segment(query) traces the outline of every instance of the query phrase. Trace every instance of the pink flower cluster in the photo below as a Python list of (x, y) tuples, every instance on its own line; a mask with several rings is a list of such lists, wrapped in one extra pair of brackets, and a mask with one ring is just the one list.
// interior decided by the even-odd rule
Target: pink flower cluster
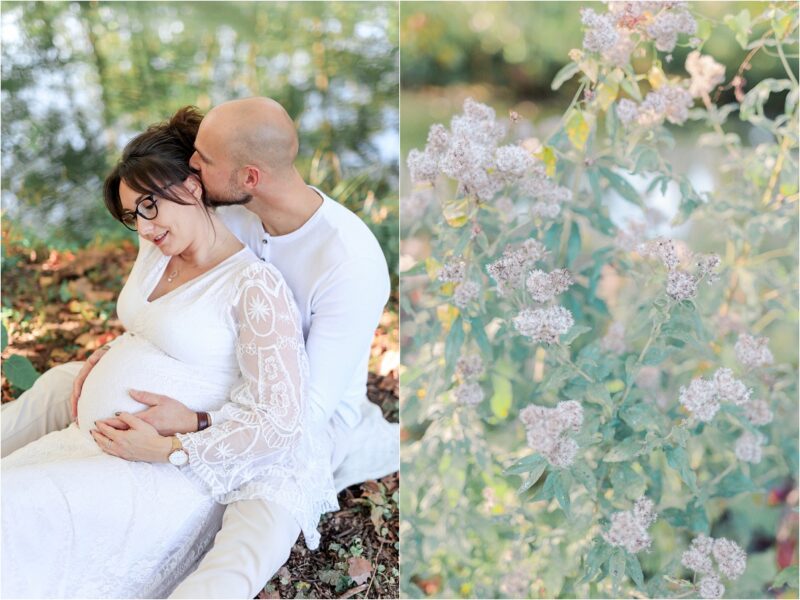
[(547, 302), (551, 300), (568, 289), (574, 283), (574, 279), (569, 271), (565, 269), (557, 269), (549, 273), (536, 269), (531, 271), (526, 281), (526, 288), (534, 300), (541, 303)]
[(637, 249), (641, 256), (659, 258), (667, 269), (668, 273), (666, 292), (673, 300), (680, 301), (691, 299), (697, 295), (699, 281), (705, 278), (708, 284), (714, 283), (718, 278), (717, 270), (720, 264), (720, 259), (716, 254), (704, 255), (696, 255), (695, 260), (696, 273), (694, 274), (680, 268), (680, 262), (675, 251), (674, 241), (668, 239), (658, 238), (638, 245)]
[[(726, 538), (712, 538), (701, 533), (692, 542), (690, 548), (683, 553), (681, 561), (684, 567), (702, 576), (699, 586), (700, 596), (704, 598), (721, 598), (725, 592), (725, 588), (720, 579), (720, 573), (731, 580), (736, 580), (745, 572), (747, 556), (745, 552), (737, 543)], [(715, 569), (712, 560), (712, 555), (718, 567)]]
[(652, 540), (647, 530), (657, 519), (653, 501), (646, 497), (641, 497), (636, 502), (632, 510), (616, 512), (611, 517), (611, 524), (608, 530), (602, 534), (604, 539), (611, 545), (624, 548), (632, 554), (646, 549), (650, 547)]
[(574, 318), (569, 310), (561, 306), (553, 306), (548, 308), (536, 309), (527, 308), (522, 310), (512, 321), (515, 328), (521, 335), (529, 337), (535, 342), (550, 344), (556, 343), (559, 337), (569, 331), (574, 324)]
[(535, 405), (529, 405), (521, 411), (519, 417), (526, 429), (528, 446), (542, 454), (551, 466), (558, 468), (563, 468), (571, 465), (574, 461), (578, 448), (578, 444), (568, 436), (569, 431), (578, 433), (583, 422), (583, 409), (579, 402), (571, 400), (559, 402), (555, 408), (551, 408)]
[(719, 63), (715, 61), (713, 57), (707, 55), (703, 55), (698, 51), (695, 50), (688, 54), (685, 64), (686, 71), (690, 74), (691, 78), (689, 89), (689, 93), (695, 98), (709, 95), (712, 90), (723, 82), (725, 77), (725, 67)]
[(720, 368), (715, 373), (712, 379), (696, 378), (691, 381), (688, 387), (681, 387), (679, 401), (685, 407), (700, 421), (707, 422), (711, 421), (721, 407), (721, 402), (728, 402), (735, 405), (744, 407), (748, 417), (754, 425), (762, 425), (771, 421), (771, 414), (765, 402), (751, 399), (752, 390), (748, 388), (742, 381), (735, 378), (731, 370), (727, 368)]
[(484, 370), (483, 361), (479, 355), (465, 355), (460, 357), (457, 363), (456, 372), (461, 381), (460, 385), (456, 387), (454, 394), (457, 402), (464, 405), (473, 406), (479, 404), (484, 398), (484, 394), (483, 390), (476, 380), (483, 374)]
[(499, 145), (506, 132), (504, 127), (496, 121), (495, 110), (468, 97), (463, 106), (463, 114), (452, 117), (449, 130), (439, 123), (430, 128), (426, 146), (423, 150), (414, 149), (408, 154), (407, 163), (413, 183), (434, 183), (440, 173), (457, 181), (459, 185), (459, 193), (484, 201), (492, 200), (506, 185), (518, 185), (520, 192), (534, 201), (530, 211), (539, 217), (554, 218), (559, 214), (561, 204), (571, 199), (571, 192), (566, 188), (559, 186), (548, 177), (544, 165), (532, 155), (530, 151), (519, 145)]
[(503, 254), (500, 258), (486, 266), (487, 273), (495, 280), (498, 294), (503, 296), (523, 285), (523, 278), (527, 269), (545, 258), (549, 252), (542, 243), (534, 239), (529, 239), (517, 246), (508, 246), (504, 249)]
[(772, 354), (768, 347), (769, 338), (765, 337), (756, 337), (741, 333), (734, 347), (737, 359), (742, 365), (748, 368), (759, 368), (773, 363), (774, 359)]
[(633, 2), (609, 2), (609, 12), (600, 14), (591, 9), (581, 10), (582, 22), (585, 28), (583, 47), (588, 51), (600, 53), (604, 59), (617, 66), (624, 66), (629, 63), (631, 54), (634, 48), (633, 35), (645, 40), (653, 40), (658, 51), (671, 52), (677, 43), (678, 35), (683, 34), (693, 35), (697, 29), (697, 23), (688, 10), (686, 2), (673, 2), (635, 1)]

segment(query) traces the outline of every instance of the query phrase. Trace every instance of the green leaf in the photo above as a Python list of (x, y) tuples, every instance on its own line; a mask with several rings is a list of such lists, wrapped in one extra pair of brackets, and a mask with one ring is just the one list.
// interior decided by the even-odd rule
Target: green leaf
[(505, 419), (508, 415), (512, 404), (513, 391), (511, 382), (508, 378), (501, 374), (493, 374), (492, 379), (494, 391), (490, 401), (490, 406), (494, 415), (501, 419)]
[(746, 9), (744, 9), (736, 15), (726, 15), (724, 18), (724, 23), (734, 32), (736, 40), (743, 49), (747, 46), (750, 30), (750, 12)]
[(574, 478), (585, 487), (589, 495), (593, 498), (597, 496), (597, 481), (593, 471), (585, 461), (578, 461), (571, 466), (571, 472)]
[(611, 187), (624, 199), (639, 207), (643, 208), (643, 204), (638, 192), (633, 187), (625, 178), (617, 174), (605, 167), (600, 167), (599, 170), (601, 174), (608, 182)]
[(628, 438), (610, 450), (603, 459), (604, 462), (618, 462), (627, 461), (638, 455), (643, 450), (643, 442), (635, 438)]
[(609, 575), (612, 581), (612, 597), (618, 598), (620, 597), (619, 588), (625, 574), (626, 566), (626, 560), (625, 551), (621, 548), (616, 548), (613, 553), (609, 562)]
[(568, 138), (574, 147), (578, 150), (582, 150), (585, 146), (588, 139), (591, 128), (582, 111), (575, 109), (572, 112), (565, 125)]
[(24, 391), (30, 389), (38, 378), (40, 374), (35, 369), (29, 359), (20, 355), (12, 355), (5, 359), (2, 364), (3, 370), (10, 383), (15, 387)]
[(733, 497), (741, 493), (755, 491), (755, 487), (752, 481), (738, 468), (724, 477), (717, 485), (715, 490), (712, 495), (714, 497)]
[(553, 91), (557, 90), (567, 81), (579, 72), (579, 65), (574, 62), (570, 62), (561, 68), (556, 74), (551, 84), (551, 88)]
[(546, 466), (547, 463), (545, 458), (538, 454), (535, 454), (524, 457), (506, 469), (504, 473), (509, 475), (514, 474), (522, 474), (532, 472), (538, 469), (540, 465)]
[(794, 565), (785, 568), (778, 573), (771, 587), (775, 588), (779, 588), (784, 585), (788, 584), (791, 589), (798, 589), (798, 580), (800, 577), (798, 570), (798, 565)]
[(0, 325), (1, 329), (0, 330), (0, 351), (4, 351), (8, 345), (8, 334), (6, 329), (4, 325)]
[(694, 494), (698, 494), (696, 475), (689, 465), (689, 459), (685, 450), (679, 446), (667, 446), (664, 450), (669, 466), (676, 470), (682, 480)]
[(654, 345), (649, 348), (642, 360), (642, 365), (657, 365), (664, 361), (669, 356), (673, 349), (674, 348), (658, 345)]
[(591, 580), (608, 560), (614, 550), (614, 548), (598, 537), (594, 541), (593, 545), (586, 558), (584, 574), (580, 581), (582, 583)]
[(546, 461), (544, 459), (532, 470), (531, 470), (518, 490), (516, 494), (522, 494), (535, 485), (541, 477), (545, 470), (547, 465)]
[(548, 475), (543, 491), (546, 497), (556, 499), (560, 506), (567, 516), (569, 516), (570, 504), (569, 488), (570, 488), (572, 481), (568, 471), (551, 471)]
[(65, 303), (69, 302), (72, 298), (72, 294), (69, 289), (67, 285), (67, 281), (65, 279), (61, 284), (59, 291), (59, 297), (61, 301)]
[(470, 319), (471, 327), (471, 332), (483, 355), (484, 360), (491, 360), (493, 356), (492, 346), (487, 337), (485, 331), (485, 324), (482, 317), (474, 317)]
[(640, 563), (637, 556), (626, 552), (626, 572), (634, 583), (641, 590), (644, 586), (644, 578)]
[(581, 238), (579, 226), (576, 222), (573, 222), (571, 226), (567, 247), (567, 266), (571, 268), (581, 249)]
[(564, 345), (569, 345), (582, 334), (592, 330), (592, 328), (588, 326), (582, 325), (574, 325), (568, 332), (564, 334), (560, 337), (561, 343)]
[(642, 401), (627, 405), (620, 409), (619, 415), (623, 421), (636, 431), (642, 431), (651, 429), (660, 430), (663, 424), (664, 418), (652, 404)]
[(462, 319), (459, 315), (452, 324), (450, 331), (445, 344), (445, 351), (446, 379), (449, 379), (453, 372), (457, 363), (465, 336), (462, 323)]

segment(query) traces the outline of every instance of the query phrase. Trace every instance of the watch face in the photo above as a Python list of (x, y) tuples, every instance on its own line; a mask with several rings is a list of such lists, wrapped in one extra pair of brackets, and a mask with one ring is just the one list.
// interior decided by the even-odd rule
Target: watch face
[(181, 466), (185, 465), (188, 461), (188, 455), (184, 450), (178, 449), (170, 453), (169, 458), (170, 463), (176, 466)]

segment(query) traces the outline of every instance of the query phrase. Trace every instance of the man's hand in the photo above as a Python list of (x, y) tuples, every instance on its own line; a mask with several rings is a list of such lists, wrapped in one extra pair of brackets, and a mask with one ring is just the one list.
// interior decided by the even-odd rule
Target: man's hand
[(71, 416), (73, 420), (77, 420), (77, 405), (82, 389), (83, 384), (88, 375), (100, 359), (110, 348), (106, 345), (96, 350), (89, 357), (85, 362), (74, 381), (70, 398), (71, 410)]
[[(166, 396), (136, 390), (132, 390), (128, 393), (133, 399), (149, 407), (141, 412), (137, 412), (135, 416), (154, 427), (161, 436), (171, 436), (177, 433), (189, 433), (197, 431), (197, 414), (177, 400)], [(105, 423), (119, 429), (125, 429), (127, 424), (120, 419), (108, 419)]]
[(97, 429), (92, 429), (91, 434), (100, 448), (106, 453), (131, 461), (141, 461), (153, 463), (168, 462), (168, 457), (172, 446), (172, 442), (169, 437), (160, 436), (154, 427), (133, 415), (126, 413), (120, 413), (119, 418), (127, 426), (127, 430), (118, 430), (99, 421), (95, 423)]

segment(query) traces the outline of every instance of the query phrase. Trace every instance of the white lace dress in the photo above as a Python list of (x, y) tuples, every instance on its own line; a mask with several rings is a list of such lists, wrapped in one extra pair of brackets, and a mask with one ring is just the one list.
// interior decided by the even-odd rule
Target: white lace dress
[[(79, 404), (79, 423), (33, 442), (2, 460), (2, 578), (0, 582), (3, 597), (166, 597), (204, 555), (219, 528), (225, 502), (259, 498), (282, 504), (295, 516), (311, 549), (319, 544), (316, 528), (320, 514), (338, 507), (330, 469), (330, 442), (322, 424), (309, 422), (305, 389), (308, 369), (298, 312), (282, 276), (245, 248), (204, 275), (155, 300), (147, 301), (169, 262), (152, 244), (142, 240), (138, 258), (118, 301), (118, 313), (128, 333), (118, 338), (85, 382)], [(186, 467), (128, 461), (103, 453), (88, 433), (96, 419), (111, 417), (115, 411), (138, 412), (144, 408), (127, 395), (132, 388), (173, 396), (194, 410), (210, 411), (214, 425), (205, 431), (179, 436), (191, 459)]]

